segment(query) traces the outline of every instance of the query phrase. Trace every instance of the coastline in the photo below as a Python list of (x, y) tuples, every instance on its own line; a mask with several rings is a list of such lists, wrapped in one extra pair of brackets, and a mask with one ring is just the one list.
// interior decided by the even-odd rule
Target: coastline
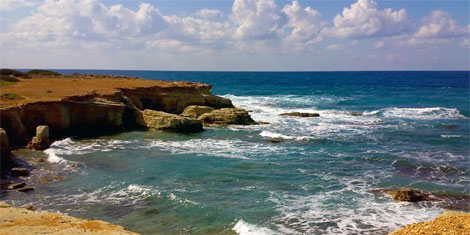
[[(41, 115), (47, 115), (47, 112), (38, 112), (43, 108), (49, 109), (51, 104), (56, 105), (55, 102), (66, 104), (63, 110), (67, 111), (65, 116), (69, 117), (64, 119), (67, 119), (74, 115), (70, 111), (70, 113), (67, 112), (71, 110), (71, 106), (67, 105), (71, 105), (96, 106), (94, 110), (90, 109), (78, 109), (85, 112), (79, 113), (81, 118), (93, 120), (97, 121), (100, 125), (104, 123), (104, 127), (108, 125), (113, 129), (119, 132), (129, 130), (133, 130), (132, 128), (136, 128), (151, 129), (150, 127), (139, 125), (136, 126), (128, 124), (134, 123), (133, 124), (137, 123), (137, 120), (133, 120), (130, 122), (124, 122), (124, 118), (125, 119), (129, 120), (129, 116), (126, 116), (125, 111), (121, 116), (120, 111), (114, 112), (114, 108), (113, 110), (104, 112), (113, 117), (117, 117), (115, 120), (123, 119), (122, 124), (113, 126), (115, 123), (111, 125), (107, 122), (108, 120), (103, 119), (100, 117), (88, 117), (89, 113), (95, 112), (103, 107), (104, 111), (112, 106), (117, 106), (122, 107), (121, 103), (120, 105), (114, 105), (120, 101), (126, 107), (123, 109), (133, 110), (135, 111), (136, 109), (142, 112), (150, 108), (141, 98), (140, 101), (143, 105), (139, 107), (139, 98), (136, 103), (133, 99), (131, 103), (123, 102), (123, 97), (125, 101), (125, 97), (129, 97), (127, 95), (124, 97), (121, 88), (117, 88), (116, 91), (107, 90), (101, 90), (98, 92), (93, 90), (88, 90), (84, 95), (74, 96), (65, 96), (57, 100), (48, 100), (50, 101), (41, 100), (29, 103), (28, 102), (33, 99), (17, 100), (18, 102), (29, 101), (20, 105), (11, 107), (20, 107), (24, 108), (26, 106), (33, 107), (29, 105), (33, 104), (38, 105), (33, 109), (33, 112), (37, 112)], [(177, 92), (173, 91), (169, 91), (164, 95), (159, 96), (159, 99), (155, 98), (155, 103), (162, 105), (157, 108), (153, 107), (156, 110), (163, 110), (157, 112), (165, 112), (164, 116), (165, 115), (176, 115), (176, 118), (182, 117), (184, 112), (180, 112), (181, 110), (185, 111), (187, 107), (176, 108), (180, 102), (180, 100), (187, 98), (187, 93), (191, 93), (191, 88), (186, 88)], [(71, 128), (62, 132), (63, 133), (57, 132), (56, 128), (51, 128), (51, 140), (58, 139), (72, 135), (78, 134), (76, 128)], [(23, 133), (26, 137), (26, 141), (34, 135), (35, 124), (30, 124), (24, 125), (26, 129), (31, 128)], [(132, 92), (137, 92), (139, 96), (145, 96), (140, 92), (141, 87), (135, 89), (137, 90), (132, 90)], [(100, 79), (116, 79), (111, 81), (114, 83), (116, 81), (120, 81), (121, 78), (97, 78)], [(43, 81), (53, 81), (47, 78), (37, 78), (39, 79), (43, 79)], [(90, 76), (91, 78), (84, 76), (84, 80), (88, 79), (89, 80), (96, 76)], [(23, 120), (25, 116), (18, 115), (18, 119)], [(162, 92), (153, 90), (154, 91), (148, 91), (148, 93), (156, 92), (160, 94)], [(85, 123), (85, 125), (79, 127), (85, 127), (93, 122), (90, 121), (90, 123)], [(175, 83), (169, 87), (173, 88), (178, 86)], [(131, 81), (135, 79), (127, 78), (122, 78)], [(192, 96), (197, 98), (196, 101), (200, 95), (199, 93), (198, 95)], [(170, 111), (170, 109), (174, 109), (179, 111)], [(94, 132), (93, 134), (100, 134), (100, 132)], [(51, 90), (51, 93), (55, 93), (55, 90)], [(158, 88), (152, 87), (150, 90)], [(53, 108), (51, 113), (55, 113)], [(98, 126), (92, 124), (91, 127)], [(205, 93), (205, 95), (212, 96), (209, 94)], [(59, 80), (61, 78), (53, 78)], [(110, 94), (106, 92), (111, 91)], [(147, 113), (153, 113), (148, 111), (147, 111)], [(26, 81), (32, 81), (32, 79)], [(149, 94), (145, 94), (146, 97)], [(244, 107), (248, 109), (250, 107)], [(67, 77), (63, 79), (68, 79)], [(11, 108), (10, 106), (6, 108)], [(59, 133), (63, 136), (57, 134)], [(15, 148), (19, 146), (18, 144)], [(14, 90), (10, 90), (11, 92)], [(126, 105), (130, 104), (130, 106)], [(69, 119), (70, 123), (71, 119)], [(118, 99), (115, 98), (118, 97)]]

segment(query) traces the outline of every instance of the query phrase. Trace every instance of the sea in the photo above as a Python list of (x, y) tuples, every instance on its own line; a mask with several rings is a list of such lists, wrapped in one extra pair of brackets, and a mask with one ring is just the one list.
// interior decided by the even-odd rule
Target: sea
[[(204, 133), (184, 134), (150, 131), (134, 131), (88, 139), (72, 137), (57, 141), (47, 150), (48, 161), (59, 166), (62, 171), (69, 171), (67, 178), (42, 185), (31, 193), (2, 195), (2, 199), (16, 206), (32, 203), (38, 210), (56, 211), (80, 218), (105, 220), (143, 234), (386, 234), (410, 223), (429, 220), (445, 211), (438, 203), (428, 202), (418, 203), (398, 202), (377, 190), (406, 187), (437, 193), (470, 194), (470, 71), (330, 72), (201, 72), (94, 70), (54, 70), (65, 74), (85, 73), (135, 76), (151, 80), (190, 81), (213, 84), (212, 94), (232, 99), (234, 106), (248, 110), (254, 121), (270, 122), (266, 125), (206, 127)], [(319, 118), (305, 118), (282, 116), (278, 114), (295, 111), (321, 114)], [(280, 143), (269, 143), (272, 138), (286, 139)]]

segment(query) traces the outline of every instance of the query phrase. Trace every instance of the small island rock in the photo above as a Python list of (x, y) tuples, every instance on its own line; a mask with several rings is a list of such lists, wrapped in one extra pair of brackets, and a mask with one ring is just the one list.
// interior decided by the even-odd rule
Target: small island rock
[(317, 113), (307, 113), (295, 112), (291, 112), (289, 113), (283, 113), (279, 115), (281, 116), (285, 116), (302, 117), (318, 117), (321, 115)]
[(257, 124), (251, 117), (246, 110), (237, 108), (221, 108), (223, 109), (218, 109), (211, 112), (203, 114), (198, 118), (205, 124), (212, 124), (225, 125), (229, 124), (244, 125), (253, 125)]

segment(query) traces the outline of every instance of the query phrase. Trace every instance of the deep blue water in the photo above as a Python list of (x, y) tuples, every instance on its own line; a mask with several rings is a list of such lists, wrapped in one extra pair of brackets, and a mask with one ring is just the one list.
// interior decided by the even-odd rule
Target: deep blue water
[[(56, 70), (63, 73), (94, 73), (135, 76), (151, 79), (193, 81), (212, 84), (214, 93), (231, 99), (235, 106), (247, 109), (256, 121), (268, 121), (271, 125), (249, 126), (212, 127), (199, 134), (189, 135), (155, 132), (132, 132), (86, 140), (68, 139), (56, 142), (48, 151), (51, 161), (58, 161), (65, 166), (78, 165), (71, 177), (40, 188), (31, 196), (23, 198), (8, 198), (14, 204), (23, 204), (30, 201), (39, 202), (38, 208), (63, 211), (75, 216), (101, 219), (122, 225), (131, 230), (147, 234), (385, 234), (408, 223), (430, 219), (444, 211), (435, 203), (412, 204), (395, 202), (386, 196), (372, 191), (377, 188), (409, 187), (436, 192), (469, 194), (470, 176), (470, 101), (469, 72), (191, 72), (143, 71)], [(318, 118), (281, 117), (277, 114), (291, 111), (314, 112), (321, 114)], [(290, 141), (274, 144), (266, 141), (277, 136)]]

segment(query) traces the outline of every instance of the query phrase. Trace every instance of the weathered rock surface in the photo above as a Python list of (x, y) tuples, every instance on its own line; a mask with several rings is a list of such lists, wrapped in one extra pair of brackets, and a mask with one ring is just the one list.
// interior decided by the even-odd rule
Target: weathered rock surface
[(209, 113), (215, 110), (214, 109), (214, 108), (206, 106), (192, 105), (187, 107), (186, 107), (181, 115), (187, 117), (195, 118), (199, 118), (202, 114)]
[(99, 135), (108, 132), (118, 132), (124, 129), (131, 129), (137, 126), (135, 121), (142, 117), (141, 111), (147, 109), (176, 114), (182, 113), (186, 107), (193, 105), (208, 106), (214, 108), (234, 107), (230, 100), (222, 97), (215, 96), (210, 93), (211, 86), (206, 84), (183, 82), (149, 81), (151, 80), (119, 78), (87, 75), (80, 76), (76, 75), (63, 75), (63, 78), (34, 78), (18, 82), (3, 89), (0, 93), (14, 92), (20, 95), (26, 99), (10, 101), (1, 100), (0, 106), (2, 115), (0, 125), (8, 134), (10, 144), (19, 145), (25, 145), (34, 136), (36, 127), (40, 125), (49, 125), (52, 140), (72, 135), (84, 136)]
[(387, 193), (391, 195), (393, 199), (397, 201), (416, 202), (425, 200), (425, 197), (421, 191), (412, 189), (410, 188), (400, 188), (396, 190), (388, 191)]
[(51, 144), (49, 136), (49, 127), (45, 125), (41, 125), (36, 128), (36, 136), (28, 143), (27, 148), (33, 149), (36, 150), (43, 150), (47, 149), (50, 145)]
[(237, 108), (224, 108), (218, 109), (213, 111), (209, 113), (202, 114), (199, 118), (199, 120), (203, 121), (204, 124), (210, 124), (223, 125), (227, 124), (248, 125), (252, 125), (257, 124), (251, 117), (246, 110)]
[(281, 116), (285, 116), (302, 117), (318, 117), (321, 115), (317, 113), (307, 113), (295, 112), (291, 112), (289, 113), (283, 113), (279, 115)]
[(422, 234), (429, 235), (442, 234), (446, 234), (465, 235), (470, 234), (470, 214), (461, 212), (449, 211), (445, 211), (443, 214), (432, 220), (427, 222), (421, 222), (408, 225), (405, 227), (393, 232), (389, 233), (389, 235), (407, 235)]
[(85, 220), (59, 214), (48, 212), (41, 212), (33, 211), (23, 208), (18, 208), (12, 207), (4, 202), (0, 202), (0, 234), (91, 234), (114, 234), (118, 235), (125, 234), (138, 234), (126, 230), (120, 226), (97, 220)]
[(143, 120), (141, 124), (149, 128), (154, 129), (166, 130), (178, 132), (184, 132), (191, 133), (203, 131), (202, 121), (196, 119), (192, 119), (173, 114), (165, 113), (166, 112), (156, 111), (147, 109), (142, 112)]

